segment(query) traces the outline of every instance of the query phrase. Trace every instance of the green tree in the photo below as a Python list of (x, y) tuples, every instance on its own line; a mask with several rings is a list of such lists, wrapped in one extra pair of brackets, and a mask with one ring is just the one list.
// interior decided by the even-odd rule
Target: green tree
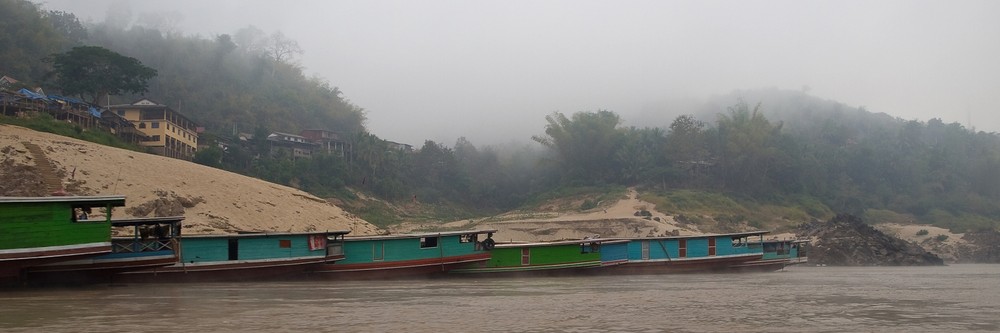
[(194, 157), (193, 162), (204, 165), (216, 168), (222, 168), (222, 158), (223, 152), (220, 148), (213, 146), (210, 147), (202, 148), (197, 151)]
[(46, 17), (54, 29), (63, 36), (68, 43), (75, 46), (80, 45), (85, 41), (88, 35), (87, 29), (81, 24), (79, 20), (74, 14), (62, 11), (49, 11)]
[(558, 163), (564, 171), (564, 181), (573, 181), (589, 184), (616, 180), (617, 176), (614, 167), (615, 155), (619, 147), (622, 134), (617, 127), (621, 122), (620, 116), (611, 111), (603, 110), (595, 112), (580, 112), (573, 114), (572, 120), (561, 113), (557, 112), (545, 117), (548, 123), (545, 130), (546, 136), (533, 136), (533, 140), (553, 150), (558, 158)]
[(703, 177), (711, 164), (707, 141), (707, 136), (704, 122), (698, 120), (692, 115), (680, 115), (670, 124), (664, 147), (665, 158), (669, 163), (670, 168), (664, 170), (664, 176), (670, 176), (672, 182), (684, 185), (696, 184)]
[(718, 144), (717, 148), (719, 159), (718, 168), (721, 177), (727, 187), (732, 190), (756, 192), (765, 192), (773, 189), (769, 181), (770, 173), (775, 166), (780, 153), (776, 145), (780, 135), (781, 125), (772, 125), (760, 111), (760, 103), (751, 110), (745, 102), (741, 101), (729, 109), (729, 115), (720, 115), (718, 122)]
[(665, 143), (663, 130), (659, 128), (640, 128), (630, 127), (622, 131), (622, 142), (615, 154), (615, 167), (618, 171), (619, 180), (627, 184), (636, 184), (646, 181), (650, 181), (653, 177), (663, 173), (663, 144)]
[(147, 81), (157, 75), (157, 71), (144, 65), (134, 58), (124, 56), (104, 48), (95, 46), (79, 46), (64, 53), (54, 54), (51, 59), (56, 77), (56, 84), (64, 95), (78, 95), (82, 98), (88, 97), (92, 104), (98, 104), (101, 98), (107, 95), (117, 95), (123, 93), (141, 94), (147, 91)]
[(4, 72), (0, 75), (6, 75), (25, 82), (39, 82), (49, 70), (48, 65), (38, 60), (52, 53), (60, 51), (63, 40), (59, 34), (45, 18), (36, 4), (22, 0), (0, 0), (0, 68)]
[(704, 135), (705, 123), (697, 120), (693, 115), (681, 115), (674, 120), (669, 127), (669, 131), (666, 138), (669, 143), (665, 146), (667, 155), (675, 161), (686, 162), (695, 162), (704, 161), (707, 157), (706, 145)]

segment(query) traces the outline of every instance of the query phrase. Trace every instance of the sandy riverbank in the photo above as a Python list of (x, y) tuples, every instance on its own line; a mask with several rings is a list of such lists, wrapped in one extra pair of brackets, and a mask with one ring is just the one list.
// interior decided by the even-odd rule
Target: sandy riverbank
[[(495, 238), (501, 241), (547, 241), (571, 239), (580, 239), (597, 235), (604, 237), (626, 237), (667, 235), (676, 232), (680, 235), (702, 234), (695, 226), (682, 224), (662, 212), (657, 211), (654, 204), (640, 200), (634, 189), (629, 189), (625, 196), (616, 202), (593, 209), (581, 212), (540, 211), (536, 212), (514, 212), (478, 219), (453, 221), (442, 224), (424, 223), (404, 223), (389, 229), (394, 233), (404, 233), (438, 228), (447, 229), (496, 229)], [(647, 210), (653, 215), (648, 219), (635, 216), (636, 211)]]
[(110, 147), (15, 126), (0, 125), (0, 148), (5, 150), (2, 160), (4, 169), (0, 177), (17, 177), (22, 180), (32, 174), (13, 174), (14, 166), (35, 167), (34, 159), (22, 142), (28, 142), (40, 146), (60, 176), (68, 193), (78, 195), (125, 195), (127, 206), (112, 213), (116, 217), (136, 217), (184, 215), (185, 234), (210, 234), (231, 233), (239, 230), (281, 232), (298, 232), (322, 230), (351, 230), (353, 235), (377, 234), (378, 228), (313, 195), (296, 189), (185, 161)]

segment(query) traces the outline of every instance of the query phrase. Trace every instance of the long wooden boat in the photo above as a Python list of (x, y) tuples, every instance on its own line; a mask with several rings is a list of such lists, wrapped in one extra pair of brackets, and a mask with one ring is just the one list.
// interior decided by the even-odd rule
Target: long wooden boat
[(804, 247), (808, 242), (804, 240), (781, 240), (774, 239), (766, 240), (757, 246), (762, 247), (763, 254), (761, 259), (733, 265), (731, 268), (737, 271), (773, 271), (782, 269), (788, 266), (807, 262)]
[[(125, 196), (54, 196), (52, 197), (0, 197), (0, 280), (15, 282), (23, 280), (24, 269), (28, 267), (111, 252), (111, 213), (114, 207), (121, 207), (125, 205)], [(78, 219), (79, 215), (88, 212), (93, 216), (99, 213), (92, 211), (96, 208), (104, 213), (102, 218)]]
[(605, 267), (602, 272), (613, 274), (650, 274), (685, 273), (727, 271), (734, 265), (761, 259), (763, 255), (761, 247), (750, 245), (762, 243), (762, 236), (768, 231), (756, 231), (739, 233), (705, 235), (632, 238), (625, 243), (613, 243), (601, 248), (608, 253), (602, 257)]
[(46, 264), (28, 268), (28, 274), (32, 283), (76, 283), (109, 282), (113, 274), (126, 271), (147, 269), (172, 265), (178, 262), (177, 247), (177, 240), (184, 217), (156, 217), (150, 218), (116, 219), (111, 221), (112, 229), (128, 229), (131, 233), (131, 237), (111, 237), (112, 251), (109, 253), (96, 255), (83, 258)]
[[(491, 256), (490, 250), (496, 245), (491, 234), (497, 230), (472, 230), (398, 235), (355, 237), (347, 237), (344, 241), (344, 249), (345, 259), (334, 263), (321, 265), (312, 271), (311, 277), (326, 279), (375, 279), (398, 278), (439, 274), (465, 264), (489, 260)], [(486, 238), (480, 237), (486, 233)]]
[(571, 240), (550, 242), (512, 243), (497, 244), (491, 252), (491, 258), (485, 261), (469, 264), (450, 270), (449, 273), (483, 276), (538, 275), (552, 276), (557, 275), (585, 274), (596, 268), (603, 267), (602, 252), (609, 245), (619, 243), (628, 243), (624, 240), (608, 240), (598, 239)]
[(343, 259), (343, 237), (350, 231), (330, 231), (324, 232), (289, 233), (267, 233), (259, 232), (224, 235), (198, 235), (178, 237), (179, 262), (169, 266), (139, 271), (123, 272), (115, 275), (115, 282), (186, 282), (267, 280), (296, 278), (316, 266)]

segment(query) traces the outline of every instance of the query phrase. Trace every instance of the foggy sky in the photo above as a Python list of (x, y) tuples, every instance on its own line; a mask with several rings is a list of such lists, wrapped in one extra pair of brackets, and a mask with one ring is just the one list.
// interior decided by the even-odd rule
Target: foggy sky
[[(615, 111), (633, 125), (666, 127), (675, 115), (694, 112), (690, 107), (712, 95), (757, 88), (805, 89), (812, 95), (907, 119), (926, 120), (935, 117), (988, 131), (1000, 130), (1000, 1), (440, 1), (209, 1), (47, 0), (44, 8), (72, 12), (85, 21), (102, 22), (111, 4), (130, 8), (133, 18), (147, 12), (170, 13), (178, 18), (177, 31), (209, 38), (253, 25), (269, 33), (278, 30), (299, 42), (305, 53), (297, 59), (309, 75), (319, 76), (342, 90), (346, 99), (367, 110), (367, 128), (381, 138), (421, 146), (426, 138), (451, 146), (462, 135), (478, 145), (516, 140), (521, 142), (544, 132), (545, 116), (555, 111), (566, 113), (604, 109)], [(665, 114), (663, 123), (637, 123), (653, 114)]]

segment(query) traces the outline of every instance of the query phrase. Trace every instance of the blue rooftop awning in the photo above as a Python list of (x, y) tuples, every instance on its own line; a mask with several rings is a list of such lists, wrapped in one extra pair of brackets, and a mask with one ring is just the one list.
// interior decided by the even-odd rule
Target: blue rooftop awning
[(36, 93), (25, 88), (22, 88), (17, 92), (31, 99), (38, 100), (38, 99), (43, 100), (49, 100), (46, 96)]

